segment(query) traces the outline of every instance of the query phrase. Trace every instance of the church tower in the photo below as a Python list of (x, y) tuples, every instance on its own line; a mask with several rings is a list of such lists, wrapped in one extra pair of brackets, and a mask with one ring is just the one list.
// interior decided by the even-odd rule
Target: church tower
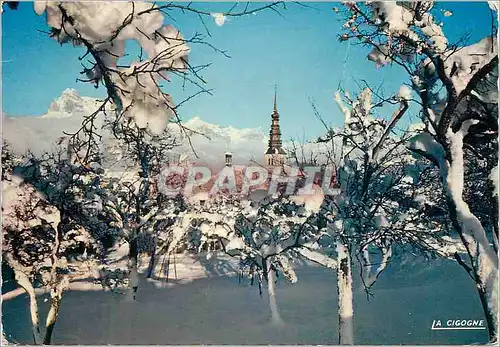
[(281, 135), (279, 121), (279, 114), (277, 110), (276, 92), (276, 88), (275, 86), (274, 103), (274, 108), (273, 112), (271, 116), (272, 121), (269, 136), (269, 143), (268, 148), (264, 156), (265, 161), (265, 165), (272, 166), (280, 166), (284, 164), (285, 160), (286, 153), (282, 147)]

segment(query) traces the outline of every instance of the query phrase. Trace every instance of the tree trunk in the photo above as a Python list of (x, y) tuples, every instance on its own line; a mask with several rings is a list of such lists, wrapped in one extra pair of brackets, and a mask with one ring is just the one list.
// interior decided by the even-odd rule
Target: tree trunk
[(473, 273), (472, 275), (476, 283), (476, 289), (478, 293), (486, 320), (488, 328), (489, 339), (490, 343), (498, 341), (498, 315), (499, 311), (498, 300), (498, 264), (491, 260), (491, 256), (486, 253), (492, 249), (487, 249), (470, 234), (464, 228), (464, 223), (461, 223), (461, 218), (463, 218), (463, 211), (459, 212), (454, 200), (449, 200), (450, 214), (454, 227), (459, 234), (464, 245), (468, 252), (470, 263)]
[(137, 238), (135, 237), (129, 241), (129, 253), (128, 255), (130, 260), (135, 260), (137, 263), (138, 255), (138, 249)]
[(51, 344), (51, 340), (56, 321), (59, 314), (64, 290), (69, 286), (69, 277), (66, 275), (58, 275), (57, 273), (55, 281), (51, 289), (51, 305), (47, 316), (46, 323), (46, 327), (44, 339), (43, 344), (47, 345)]
[(275, 284), (276, 278), (274, 270), (271, 269), (270, 265), (266, 265), (265, 268), (267, 272), (267, 277), (266, 275), (270, 309), (271, 315), (271, 320), (273, 324), (279, 325), (283, 325), (284, 323), (280, 315), (276, 299)]
[(59, 256), (60, 245), (64, 231), (70, 222), (68, 214), (64, 209), (60, 209), (61, 220), (57, 227), (54, 247), (51, 258), (52, 262), (51, 277), (51, 305), (46, 320), (46, 329), (43, 344), (47, 345), (51, 344), (51, 340), (56, 321), (59, 314), (62, 297), (64, 291), (69, 285), (69, 278), (67, 275), (59, 273), (59, 270), (67, 266), (62, 264), (61, 263)]
[(61, 295), (56, 295), (52, 298), (51, 302), (51, 306), (49, 312), (47, 316), (45, 336), (44, 337), (43, 344), (48, 345), (52, 344), (51, 343), (52, 334), (54, 329), (55, 325), (60, 309), (60, 305), (62, 297), (62, 293), (59, 294)]
[(464, 124), (458, 133), (448, 133), (449, 146), (447, 150), (450, 159), (441, 163), (440, 169), (443, 181), (443, 186), (447, 200), (448, 207), (453, 225), (460, 237), (463, 244), (467, 250), (476, 285), (488, 326), (490, 343), (498, 340), (498, 256), (490, 244), (486, 232), (479, 219), (472, 212), (467, 202), (463, 200), (464, 186), (464, 167), (463, 136), (468, 130), (468, 125)]
[[(33, 342), (35, 345), (41, 343), (42, 341), (39, 325), (39, 320), (37, 300), (35, 291), (33, 285), (28, 281), (21, 281), (18, 279), (18, 283), (25, 289), (29, 297), (30, 307), (30, 311), (32, 326), (32, 330)], [(16, 278), (18, 278), (18, 275), (16, 272)]]
[(17, 283), (25, 290), (28, 295), (30, 304), (30, 312), (32, 327), (33, 344), (40, 344), (42, 341), (41, 335), (39, 327), (39, 321), (38, 308), (35, 290), (33, 284), (25, 273), (20, 269), (21, 265), (16, 261), (13, 258), (10, 254), (5, 254), (5, 257), (9, 265), (14, 272)]
[[(498, 287), (493, 290), (488, 290), (487, 288), (483, 288), (480, 284), (476, 284), (476, 289), (477, 289), (485, 316), (488, 328), (489, 342), (493, 344), (498, 342), (498, 328), (497, 324), (498, 320)], [(493, 276), (492, 285), (494, 286), (498, 286), (498, 275), (497, 273)]]
[(138, 254), (138, 250), (137, 239), (133, 238), (130, 242), (129, 247), (130, 245), (129, 252), (129, 285), (131, 295), (135, 301), (139, 285), (139, 280), (137, 266)]
[(37, 304), (36, 295), (33, 287), (32, 286), (31, 290), (26, 289), (29, 296), (30, 304), (30, 311), (32, 323), (32, 330), (33, 340), (34, 344), (40, 344), (42, 339), (41, 340), (41, 335), (39, 327), (38, 308)]
[(147, 274), (147, 278), (149, 278), (153, 277), (156, 264), (156, 244), (155, 244), (152, 251), (149, 262), (148, 267)]
[(348, 248), (343, 244), (339, 242), (337, 245), (338, 261), (337, 273), (338, 289), (338, 307), (339, 329), (339, 345), (350, 345), (354, 344), (353, 329), (353, 298), (352, 279), (351, 260)]
[[(448, 204), (450, 207), (450, 214), (453, 225), (459, 234), (463, 244), (467, 250), (469, 257), (470, 267), (474, 273), (471, 274), (476, 284), (476, 290), (477, 290), (488, 328), (488, 336), (491, 343), (498, 341), (498, 328), (497, 324), (498, 320), (498, 264), (492, 262), (491, 258), (485, 251), (483, 246), (470, 234), (466, 232), (462, 223), (460, 223), (460, 215), (453, 200), (449, 199)], [(464, 270), (469, 272), (469, 268)]]

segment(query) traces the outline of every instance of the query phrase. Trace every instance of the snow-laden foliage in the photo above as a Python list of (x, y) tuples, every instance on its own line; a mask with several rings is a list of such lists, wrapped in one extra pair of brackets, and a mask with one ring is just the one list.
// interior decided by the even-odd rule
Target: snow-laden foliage
[(160, 174), (163, 165), (168, 164), (168, 154), (175, 144), (173, 139), (166, 133), (158, 140), (151, 139), (146, 132), (132, 123), (113, 128), (117, 138), (107, 146), (105, 161), (107, 167), (103, 175), (101, 186), (107, 195), (106, 202), (103, 207), (111, 216), (111, 226), (120, 230), (125, 238), (130, 240), (136, 238), (142, 231), (150, 233), (161, 227), (161, 222), (167, 219), (173, 209), (169, 208), (170, 202), (167, 198), (158, 194), (157, 179), (161, 179)]
[(375, 251), (383, 258), (390, 259), (392, 243), (407, 244), (426, 248), (426, 237), (438, 239), (439, 223), (426, 218), (424, 207), (428, 202), (423, 199), (424, 189), (420, 184), (428, 174), (426, 165), (414, 157), (404, 146), (412, 133), (393, 134), (394, 126), (407, 110), (407, 98), (400, 95), (394, 98), (401, 101), (399, 107), (389, 121), (377, 115), (379, 102), (374, 102), (371, 90), (367, 88), (352, 100), (337, 93), (335, 99), (344, 116), (344, 128), (339, 131), (331, 131), (328, 136), (342, 138), (342, 161), (339, 167), (340, 196), (326, 198), (322, 211), (329, 220), (327, 229), (333, 240), (332, 248), (337, 248), (336, 241), (345, 244), (356, 257), (362, 261), (365, 284), (368, 290), (387, 263), (378, 270), (372, 267), (369, 255)]
[[(187, 68), (187, 56), (190, 49), (180, 32), (171, 25), (164, 25), (163, 13), (153, 4), (145, 2), (90, 2), (78, 3), (34, 1), (35, 10), (39, 15), (46, 14), (47, 24), (51, 29), (51, 35), (61, 44), (71, 42), (75, 45), (84, 46), (95, 61), (92, 66), (86, 67), (84, 71), (89, 81), (97, 85), (101, 80), (105, 84), (109, 97), (114, 103), (119, 114), (134, 120), (139, 127), (148, 129), (154, 134), (160, 134), (174, 115), (175, 106), (170, 95), (162, 91), (160, 87), (161, 81), (169, 78), (169, 73), (184, 73)], [(134, 40), (145, 53), (145, 57), (125, 67), (120, 61), (125, 54), (127, 42)]]
[(15, 259), (23, 266), (33, 268), (32, 272), (36, 273), (39, 267), (44, 265), (46, 260), (50, 257), (55, 239), (55, 232), (60, 221), (60, 212), (53, 206), (32, 186), (26, 183), (19, 177), (13, 176), (11, 180), (3, 180), (2, 198), (3, 202), (2, 207), (3, 211), (2, 216), (2, 221), (4, 233), (4, 239), (3, 252), (8, 252), (12, 253)]
[(173, 137), (164, 130), (161, 137), (153, 138), (143, 129), (131, 122), (122, 124), (111, 123), (107, 125), (112, 128), (116, 138), (107, 148), (105, 160), (107, 167), (103, 175), (101, 189), (107, 193), (103, 209), (109, 217), (109, 224), (115, 232), (116, 238), (128, 243), (129, 271), (129, 283), (135, 297), (139, 283), (138, 279), (137, 264), (140, 254), (148, 253), (151, 257), (146, 277), (153, 277), (157, 257), (166, 254), (171, 254), (189, 227), (181, 220), (186, 207), (182, 196), (173, 197), (165, 196), (160, 193), (159, 186), (162, 179), (161, 172), (164, 165), (168, 165), (170, 151), (176, 145)]
[(25, 163), (17, 167), (16, 171), (25, 181), (44, 194), (48, 202), (60, 212), (64, 235), (75, 242), (75, 249), (79, 248), (81, 252), (85, 251), (94, 254), (101, 250), (100, 246), (96, 244), (95, 240), (101, 241), (106, 238), (108, 229), (107, 218), (102, 212), (104, 192), (100, 188), (100, 175), (103, 171), (97, 158), (85, 165), (79, 162), (71, 146), (62, 142), (55, 152), (45, 153), (40, 157), (29, 155)]
[(412, 99), (411, 98), (412, 92), (410, 88), (408, 86), (404, 85), (402, 86), (401, 86), (398, 92), (398, 96), (403, 99), (408, 100)]
[[(56, 155), (43, 158), (27, 158), (23, 163), (5, 165), (10, 170), (3, 173), (2, 221), (4, 234), (2, 248), (3, 257), (14, 272), (17, 283), (26, 291), (30, 300), (30, 309), (33, 333), (33, 342), (37, 344), (43, 342), (39, 327), (38, 307), (36, 302), (35, 283), (50, 288), (50, 308), (46, 320), (46, 327), (43, 343), (50, 344), (52, 333), (60, 308), (60, 304), (64, 290), (68, 287), (71, 275), (78, 271), (86, 261), (87, 255), (95, 254), (97, 247), (90, 232), (83, 226), (91, 214), (86, 207), (88, 182), (81, 183), (77, 172), (71, 169), (82, 167), (66, 157), (62, 158)], [(3, 153), (2, 158), (12, 158), (11, 154)], [(5, 145), (1, 150), (6, 151)]]
[(489, 177), (490, 180), (494, 186), (493, 196), (498, 196), (499, 194), (499, 175), (500, 177), (499, 167), (497, 164), (491, 171)]
[[(367, 4), (348, 3), (345, 40), (352, 38), (373, 48), (368, 57), (379, 65), (394, 63), (401, 66), (408, 74), (408, 79), (420, 101), (422, 122), (424, 126), (411, 141), (409, 147), (413, 152), (425, 158), (439, 170), (442, 190), (454, 231), (458, 234), (465, 250), (467, 262), (458, 257), (457, 262), (473, 277), (487, 320), (491, 342), (498, 340), (498, 245), (498, 204), (493, 185), (487, 176), (498, 163), (498, 63), (497, 22), (492, 12), (492, 34), (471, 45), (464, 39), (451, 43), (445, 35), (446, 25), (439, 22), (440, 12), (433, 10), (433, 1), (418, 2), (378, 3), (373, 1)], [(490, 5), (491, 10), (496, 12), (496, 6)]]
[(271, 270), (293, 283), (297, 280), (292, 264), (294, 259), (302, 257), (335, 268), (335, 263), (321, 252), (318, 242), (322, 235), (321, 230), (321, 218), (315, 213), (305, 208), (305, 205), (294, 201), (293, 197), (280, 196), (258, 205), (244, 201), (235, 215), (224, 239), (221, 239), (224, 251), (233, 256), (239, 257), (242, 270), (248, 270), (251, 277), (255, 275), (260, 281), (267, 280), (267, 275)]
[(282, 274), (288, 280), (293, 283), (298, 279), (291, 266), (290, 251), (301, 242), (301, 234), (298, 227), (304, 223), (306, 219), (305, 211), (299, 206), (287, 201), (273, 201), (273, 203), (256, 208), (248, 206), (249, 211), (237, 216), (234, 227), (234, 233), (230, 235), (229, 243), (225, 246), (225, 250), (231, 254), (238, 254), (240, 258), (240, 263), (242, 267), (249, 269), (252, 274), (256, 274), (260, 280), (267, 279), (269, 270)]
[(449, 43), (444, 31), (445, 26), (437, 18), (440, 14), (436, 11), (430, 11), (433, 7), (433, 1), (421, 2), (371, 2), (365, 6), (360, 3), (352, 3), (346, 4), (349, 10), (347, 21), (344, 26), (349, 32), (343, 35), (344, 39), (354, 38), (372, 47), (372, 51), (368, 55), (368, 59), (373, 61), (380, 67), (394, 62), (407, 66), (415, 85), (424, 90), (430, 79), (436, 79), (435, 75), (447, 76), (447, 89), (452, 87), (457, 96), (464, 90), (476, 72), (478, 72), (496, 56), (496, 35), (491, 35), (472, 45), (464, 45), (456, 50), (456, 45)]
[(118, 237), (122, 238), (128, 242), (138, 242), (138, 252), (151, 252), (155, 245), (154, 237), (158, 237), (159, 241), (163, 238), (165, 243), (169, 238), (165, 233), (167, 228), (174, 223), (177, 218), (180, 218), (179, 214), (183, 209), (183, 200), (179, 197), (175, 199), (167, 199), (160, 195), (154, 196), (151, 191), (147, 194), (142, 194), (140, 181), (131, 179), (121, 179), (112, 177), (103, 179), (103, 187), (108, 193), (104, 209), (111, 218), (109, 222), (110, 227), (115, 228)]
[[(44, 158), (25, 158), (24, 162), (17, 161), (11, 168), (4, 171), (3, 190), (3, 223), (5, 230), (8, 230), (5, 240), (11, 242), (12, 252), (25, 252), (26, 259), (16, 258), (25, 265), (34, 264), (38, 261), (48, 261), (48, 254), (52, 253), (56, 230), (60, 230), (59, 249), (60, 254), (72, 259), (88, 253), (89, 254), (97, 252), (97, 246), (91, 233), (95, 229), (91, 225), (94, 220), (95, 211), (99, 208), (96, 204), (96, 196), (90, 183), (93, 176), (86, 170), (77, 169), (79, 165), (74, 165), (73, 169), (68, 169), (66, 160), (57, 161), (56, 156), (48, 155)], [(101, 220), (98, 225), (105, 225)]]
[(192, 206), (190, 211), (183, 218), (189, 218), (191, 231), (186, 235), (186, 242), (198, 250), (203, 249), (205, 244), (214, 242), (224, 253), (239, 259), (240, 268), (239, 273), (240, 280), (246, 275), (252, 284), (257, 283), (261, 294), (264, 284), (267, 288), (272, 319), (274, 323), (281, 324), (282, 322), (276, 301), (275, 282), (281, 277), (292, 283), (297, 282), (297, 276), (293, 267), (293, 261), (299, 258), (305, 258), (313, 261), (334, 268), (337, 263), (321, 252), (318, 241), (321, 237), (320, 227), (321, 219), (312, 211), (306, 208), (304, 203), (297, 203), (290, 197), (280, 196), (258, 203), (238, 199), (224, 194), (220, 194), (211, 198), (201, 206)]
[(14, 167), (19, 164), (20, 158), (15, 155), (11, 150), (10, 145), (7, 141), (3, 140), (1, 151), (1, 158), (2, 166), (1, 170), (2, 174), (2, 181), (10, 179)]
[[(416, 157), (404, 146), (414, 131), (395, 131), (397, 122), (401, 119), (407, 110), (411, 92), (404, 87), (393, 97), (386, 99), (373, 95), (372, 89), (366, 88), (358, 96), (336, 93), (335, 100), (344, 116), (344, 128), (331, 130), (319, 140), (324, 143), (334, 143), (332, 139), (341, 139), (341, 157), (338, 165), (339, 195), (325, 197), (320, 214), (326, 221), (323, 228), (328, 236), (320, 240), (323, 247), (336, 254), (337, 286), (339, 298), (338, 312), (339, 322), (339, 344), (354, 344), (354, 333), (353, 276), (352, 271), (354, 260), (359, 262), (360, 275), (367, 295), (371, 294), (371, 289), (380, 275), (390, 263), (394, 248), (404, 246), (414, 248), (427, 249), (430, 244), (437, 249), (442, 242), (442, 221), (432, 220), (426, 215), (427, 207), (428, 185), (421, 183), (429, 180), (429, 166)], [(378, 113), (390, 102), (399, 106), (389, 120)]]

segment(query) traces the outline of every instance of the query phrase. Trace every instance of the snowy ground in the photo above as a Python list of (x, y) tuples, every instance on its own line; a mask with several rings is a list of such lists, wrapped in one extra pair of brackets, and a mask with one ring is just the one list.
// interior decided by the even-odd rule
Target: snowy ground
[[(337, 297), (335, 273), (315, 266), (301, 266), (297, 270), (299, 281), (293, 285), (280, 281), (277, 286), (277, 298), (285, 324), (282, 328), (269, 325), (269, 311), (265, 294), (261, 300), (257, 287), (246, 283), (238, 284), (238, 277), (226, 275), (234, 273), (232, 264), (221, 258), (177, 256), (177, 281), (172, 272), (168, 285), (163, 278), (152, 282), (141, 279), (137, 302), (130, 301), (126, 295), (103, 292), (98, 286), (80, 285), (64, 294), (60, 316), (56, 324), (53, 342), (60, 344), (336, 344), (338, 327), (336, 313)], [(407, 265), (402, 269), (390, 268), (382, 276), (374, 291), (375, 297), (368, 301), (359, 284), (355, 285), (355, 342), (359, 344), (459, 344), (484, 343), (487, 339), (487, 331), (434, 331), (430, 329), (433, 319), (483, 319), (481, 307), (471, 281), (459, 266), (441, 261), (430, 264)], [(7, 338), (12, 342), (31, 343), (28, 303), (25, 294), (3, 302), (3, 324)], [(43, 318), (48, 310), (47, 294), (40, 294), (39, 301)]]

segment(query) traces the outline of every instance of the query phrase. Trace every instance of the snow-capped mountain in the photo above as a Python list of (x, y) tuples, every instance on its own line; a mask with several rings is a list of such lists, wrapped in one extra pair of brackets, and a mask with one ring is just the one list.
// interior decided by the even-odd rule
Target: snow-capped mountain
[[(11, 145), (13, 150), (23, 153), (29, 150), (36, 154), (40, 154), (45, 151), (50, 151), (59, 138), (66, 136), (63, 132), (70, 133), (76, 132), (80, 128), (84, 115), (94, 113), (99, 102), (95, 99), (86, 97), (82, 97), (73, 89), (65, 89), (59, 98), (54, 100), (45, 114), (41, 116), (34, 116), (12, 117), (2, 114), (3, 132), (3, 136)], [(96, 122), (96, 126), (100, 127), (102, 123), (102, 115)]]
[[(23, 153), (30, 150), (36, 154), (51, 150), (55, 142), (67, 133), (75, 132), (80, 128), (83, 117), (93, 113), (100, 104), (96, 99), (80, 96), (75, 89), (66, 89), (61, 96), (53, 101), (45, 115), (38, 116), (10, 117), (2, 114), (4, 139), (11, 143), (13, 150)], [(176, 124), (169, 125), (171, 132), (179, 137), (180, 146), (173, 151), (186, 156), (193, 161), (211, 163), (221, 163), (224, 159), (224, 152), (232, 151), (235, 163), (245, 164), (251, 159), (261, 161), (267, 145), (267, 137), (260, 127), (241, 129), (230, 126), (223, 126), (209, 123), (196, 116), (184, 122), (182, 128)], [(102, 123), (103, 115), (98, 115), (95, 126), (100, 127)], [(109, 141), (110, 135), (103, 130), (103, 141)], [(190, 146), (187, 135), (191, 142)]]
[(196, 130), (194, 131), (203, 133), (206, 137), (228, 141), (228, 143), (233, 142), (238, 142), (243, 140), (262, 141), (267, 141), (267, 137), (263, 132), (260, 127), (256, 128), (235, 128), (231, 126), (222, 126), (204, 122), (199, 116), (195, 116), (184, 123), (185, 128)]
[(76, 117), (82, 117), (93, 113), (98, 105), (98, 101), (92, 98), (80, 96), (75, 89), (67, 88), (69, 89), (64, 90), (60, 97), (59, 97), (52, 102), (47, 112), (43, 117), (55, 118)]
[[(173, 133), (178, 135), (183, 145), (175, 151), (188, 157), (191, 161), (218, 164), (224, 161), (224, 153), (228, 151), (233, 153), (233, 160), (235, 164), (245, 164), (252, 160), (260, 162), (266, 149), (268, 138), (260, 128), (237, 128), (230, 126), (221, 126), (203, 121), (200, 117), (196, 116), (188, 120), (182, 124), (182, 128), (175, 123), (170, 126)], [(195, 151), (193, 152), (187, 139), (188, 135)]]

